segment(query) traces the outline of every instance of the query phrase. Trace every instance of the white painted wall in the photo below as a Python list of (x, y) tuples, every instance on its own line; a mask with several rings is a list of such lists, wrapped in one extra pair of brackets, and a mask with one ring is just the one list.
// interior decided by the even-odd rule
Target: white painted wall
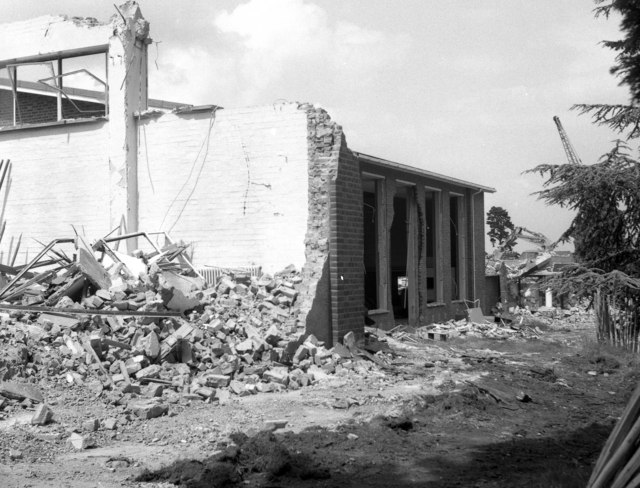
[(110, 24), (89, 26), (87, 22), (68, 20), (62, 16), (43, 16), (23, 21), (0, 24), (0, 60), (12, 59), (29, 56), (52, 53), (62, 51), (103, 45), (108, 43), (114, 27)]
[(47, 242), (55, 238), (75, 236), (71, 225), (91, 239), (103, 236), (109, 232), (109, 162), (107, 154), (107, 123), (84, 124), (53, 126), (34, 129), (0, 132), (0, 159), (11, 160), (12, 170), (0, 193), (2, 216), (7, 222), (5, 233), (0, 246), (3, 257), (2, 263), (6, 263), (11, 237), (17, 238), (23, 233), (21, 250), (16, 263), (23, 264), (28, 256), (33, 258), (42, 248), (34, 239)]
[(167, 114), (140, 122), (138, 140), (139, 225), (142, 231), (166, 230), (175, 238), (194, 243), (194, 262), (198, 265), (211, 265), (228, 267), (260, 265), (267, 271), (277, 271), (292, 263), (300, 269), (305, 262), (304, 241), (307, 225), (308, 201), (308, 155), (306, 114), (294, 104), (218, 110), (214, 117), (208, 112), (179, 115)]

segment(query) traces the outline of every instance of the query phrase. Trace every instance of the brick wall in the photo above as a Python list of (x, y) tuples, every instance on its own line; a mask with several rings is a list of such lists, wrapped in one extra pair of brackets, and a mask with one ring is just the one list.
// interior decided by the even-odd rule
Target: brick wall
[(65, 98), (62, 99), (62, 114), (65, 119), (92, 117), (99, 117), (105, 115), (105, 107), (104, 103), (91, 102), (80, 100), (74, 100), (73, 104)]
[(475, 260), (470, 264), (475, 267), (475, 280), (473, 275), (470, 280), (473, 296), (481, 301), (480, 305), (485, 314), (489, 314), (492, 303), (488, 302), (484, 291), (486, 282), (485, 279), (485, 221), (484, 198), (484, 193), (477, 193), (473, 190), (469, 190), (469, 200), (473, 200), (473, 205), (471, 205), (470, 214), (473, 210), (473, 219), (471, 224), (470, 235), (473, 234), (474, 238), (475, 246), (473, 250), (475, 254)]
[[(18, 92), (18, 110), (16, 116), (16, 120), (17, 124), (30, 124), (52, 122), (57, 120), (57, 97), (24, 92)], [(62, 116), (66, 119), (101, 116), (105, 116), (104, 104), (79, 100), (74, 101), (75, 107), (68, 99), (62, 98)], [(0, 126), (9, 126), (13, 125), (13, 96), (11, 92), (6, 90), (0, 90)], [(80, 111), (89, 111), (84, 113)]]
[(6, 90), (0, 90), (0, 127), (13, 125), (13, 96), (11, 92)]
[(260, 265), (268, 272), (275, 272), (293, 263), (299, 270), (305, 263), (304, 239), (307, 228), (308, 168), (307, 119), (305, 113), (297, 109), (297, 103), (184, 114), (166, 114), (139, 122), (138, 137), (139, 228), (148, 231), (163, 230), (193, 245), (195, 264), (229, 267)]
[(308, 123), (309, 167), (309, 221), (306, 237), (306, 264), (303, 270), (305, 288), (300, 296), (302, 316), (309, 333), (330, 344), (340, 341), (347, 332), (352, 331), (362, 336), (364, 323), (364, 308), (362, 220), (362, 193), (358, 161), (349, 150), (341, 127), (334, 122), (324, 110), (305, 105), (300, 108), (306, 111)]
[(46, 242), (59, 237), (72, 237), (74, 233), (71, 225), (90, 238), (106, 235), (109, 231), (109, 196), (106, 122), (97, 122), (88, 124), (44, 127), (25, 130), (8, 131), (0, 133), (0, 159), (11, 159), (12, 170), (0, 193), (4, 208), (2, 216), (7, 223), (5, 233), (0, 244), (0, 253), (5, 263), (12, 237), (23, 236), (17, 263), (21, 264), (39, 252), (41, 247), (34, 239)]
[(345, 334), (352, 331), (358, 336), (362, 336), (364, 332), (364, 316), (365, 312), (364, 295), (364, 283), (362, 193), (361, 181), (358, 160), (347, 147), (345, 137), (340, 127), (337, 127), (334, 135), (340, 142), (339, 163), (337, 173), (331, 183), (331, 219), (330, 254), (333, 342), (340, 341)]

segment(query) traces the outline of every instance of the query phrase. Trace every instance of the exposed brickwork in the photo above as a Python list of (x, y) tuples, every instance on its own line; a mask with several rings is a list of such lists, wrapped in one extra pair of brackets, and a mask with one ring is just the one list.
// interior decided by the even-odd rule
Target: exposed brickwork
[[(56, 97), (23, 92), (18, 92), (18, 108), (16, 119), (16, 124), (30, 124), (52, 122), (57, 121), (57, 99)], [(61, 101), (63, 118), (77, 118), (103, 116), (105, 115), (104, 104), (78, 100), (74, 101), (75, 107), (68, 99), (64, 98)], [(0, 90), (0, 126), (9, 126), (13, 125), (13, 96), (11, 92), (7, 90)]]
[(104, 104), (95, 102), (84, 101), (78, 100), (74, 100), (75, 107), (69, 100), (63, 98), (62, 103), (62, 110), (63, 118), (73, 118), (94, 117), (105, 116), (105, 109)]
[(305, 324), (307, 332), (312, 334), (329, 344), (333, 342), (331, 304), (331, 289), (329, 259), (330, 219), (330, 182), (335, 176), (339, 161), (333, 133), (334, 124), (324, 110), (314, 108), (309, 105), (301, 105), (300, 108), (307, 116), (308, 171), (309, 191), (307, 226), (305, 237), (305, 264), (302, 271), (303, 281), (303, 289), (299, 297), (300, 318)]
[(13, 97), (12, 93), (6, 90), (0, 90), (0, 126), (9, 126), (13, 124)]
[(331, 214), (330, 256), (333, 342), (340, 341), (346, 333), (353, 331), (358, 337), (364, 333), (364, 290), (362, 192), (361, 180), (358, 160), (347, 147), (345, 138), (340, 126), (334, 128), (334, 137), (340, 141), (339, 163), (337, 173), (331, 183)]
[(475, 256), (475, 262), (470, 264), (475, 265), (475, 278), (473, 275), (470, 280), (474, 297), (481, 300), (481, 306), (485, 314), (489, 314), (490, 309), (493, 304), (487, 301), (484, 293), (485, 281), (485, 230), (484, 193), (478, 193), (470, 190), (469, 201), (473, 200), (473, 218), (470, 231), (470, 235), (474, 236), (475, 247), (473, 249)]
[(305, 242), (306, 263), (303, 272), (306, 289), (300, 297), (308, 331), (329, 343), (341, 341), (345, 333), (352, 331), (359, 335), (363, 334), (364, 312), (362, 202), (362, 192), (358, 161), (347, 147), (341, 127), (334, 123), (326, 112), (304, 104), (301, 109), (306, 111), (308, 123), (309, 165), (309, 217)]

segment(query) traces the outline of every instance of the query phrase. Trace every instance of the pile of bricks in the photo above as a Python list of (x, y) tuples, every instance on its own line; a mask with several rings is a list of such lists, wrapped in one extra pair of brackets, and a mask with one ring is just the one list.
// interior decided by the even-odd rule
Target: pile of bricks
[[(88, 380), (97, 378), (113, 403), (126, 406), (133, 415), (146, 419), (166, 414), (170, 404), (183, 400), (225, 403), (232, 397), (301, 388), (322, 380), (335, 373), (367, 375), (378, 370), (379, 359), (358, 348), (352, 335), (330, 349), (312, 335), (306, 335), (297, 321), (296, 301), (302, 279), (296, 269), (288, 268), (274, 275), (252, 276), (241, 273), (223, 275), (215, 285), (208, 285), (202, 278), (153, 261), (141, 253), (111, 263), (81, 249), (80, 259), (22, 297), (22, 305), (15, 307), (0, 305), (0, 347), (7, 353), (0, 360), (0, 416), (4, 406), (17, 402), (38, 403), (38, 398), (18, 392), (45, 377), (69, 385), (82, 385)], [(34, 297), (47, 306), (46, 311), (40, 311)], [(49, 419), (46, 409), (39, 418)]]

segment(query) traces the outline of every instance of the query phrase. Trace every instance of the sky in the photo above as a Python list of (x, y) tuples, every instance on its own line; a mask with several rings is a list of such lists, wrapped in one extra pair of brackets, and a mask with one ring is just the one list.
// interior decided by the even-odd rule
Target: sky
[[(610, 130), (593, 126), (589, 118), (569, 109), (576, 103), (627, 103), (628, 93), (609, 72), (616, 55), (600, 45), (601, 40), (619, 39), (618, 18), (594, 18), (594, 3), (583, 0), (437, 0), (188, 0), (140, 0), (141, 11), (150, 24), (153, 43), (149, 48), (150, 97), (192, 104), (214, 104), (225, 107), (270, 104), (279, 100), (309, 102), (323, 107), (344, 130), (350, 149), (496, 188), (497, 192), (486, 196), (485, 211), (495, 205), (507, 209), (514, 224), (541, 233), (555, 241), (568, 226), (572, 214), (557, 207), (548, 207), (531, 194), (542, 189), (543, 178), (521, 173), (543, 163), (567, 162), (552, 116), (559, 116), (579, 157), (587, 164), (596, 162), (618, 136)], [(92, 17), (105, 21), (116, 12), (112, 1), (55, 0), (1, 0), (0, 9), (2, 23), (50, 14)]]

